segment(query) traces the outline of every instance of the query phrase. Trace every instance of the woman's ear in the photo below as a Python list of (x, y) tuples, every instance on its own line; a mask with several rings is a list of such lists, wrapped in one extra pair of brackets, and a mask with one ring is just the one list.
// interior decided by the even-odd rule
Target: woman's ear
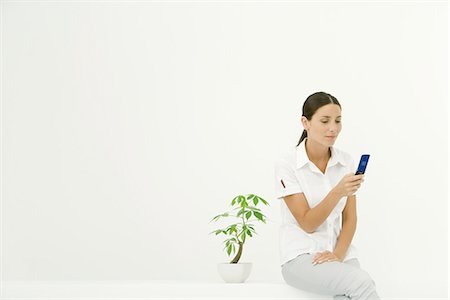
[(305, 116), (301, 116), (301, 122), (305, 130), (309, 130), (309, 121)]

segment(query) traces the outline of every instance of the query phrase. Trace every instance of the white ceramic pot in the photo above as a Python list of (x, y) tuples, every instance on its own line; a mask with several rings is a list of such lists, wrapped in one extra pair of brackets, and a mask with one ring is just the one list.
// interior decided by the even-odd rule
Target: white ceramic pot
[(219, 263), (218, 266), (218, 270), (219, 274), (224, 281), (228, 283), (242, 283), (249, 277), (252, 267), (252, 263), (238, 263), (234, 264), (230, 263)]

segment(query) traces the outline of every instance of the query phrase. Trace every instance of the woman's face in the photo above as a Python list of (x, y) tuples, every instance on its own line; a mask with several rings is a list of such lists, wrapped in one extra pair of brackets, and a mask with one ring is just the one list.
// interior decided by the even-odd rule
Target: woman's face
[(302, 123), (304, 127), (307, 131), (307, 138), (313, 140), (318, 143), (328, 147), (332, 146), (336, 140), (340, 132), (342, 127), (341, 122), (341, 111), (340, 107), (336, 104), (328, 104), (319, 108), (312, 117), (309, 121), (306, 117), (302, 116)]

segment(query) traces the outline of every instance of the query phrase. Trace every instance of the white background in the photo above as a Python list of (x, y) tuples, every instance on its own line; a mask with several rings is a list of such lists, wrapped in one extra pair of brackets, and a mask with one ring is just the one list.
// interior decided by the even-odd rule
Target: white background
[(231, 260), (222, 249), (224, 237), (207, 234), (212, 230), (227, 226), (228, 222), (208, 223), (212, 217), (229, 209), (229, 201), (238, 194), (256, 193), (272, 204), (264, 209), (269, 223), (256, 223), (257, 235), (246, 242), (241, 262), (253, 262), (252, 280), (281, 281), (278, 250), (279, 202), (275, 199), (273, 163), (282, 152), (296, 145), (303, 130), (299, 120), (304, 99), (318, 90), (333, 94), (342, 104), (343, 130), (335, 146), (351, 153), (357, 162), (361, 153), (371, 153), (365, 183), (358, 193), (358, 228), (353, 242), (359, 248), (361, 266), (373, 276), (381, 297), (414, 298), (447, 297), (448, 279), (448, 56), (448, 5), (444, 2), (351, 3), (273, 2), (79, 2), (1, 1), (2, 46), (1, 77), (2, 130), (1, 269), (2, 280), (218, 279), (216, 264)]

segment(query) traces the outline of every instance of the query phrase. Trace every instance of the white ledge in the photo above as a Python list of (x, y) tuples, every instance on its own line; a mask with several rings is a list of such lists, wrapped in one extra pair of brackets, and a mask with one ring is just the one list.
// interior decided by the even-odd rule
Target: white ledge
[(332, 299), (332, 297), (308, 293), (292, 287), (283, 282), (261, 282), (248, 280), (244, 283), (228, 283), (217, 281), (179, 280), (150, 280), (96, 281), (65, 281), (2, 281), (1, 286), (1, 299), (64, 299), (145, 299), (328, 299)]

